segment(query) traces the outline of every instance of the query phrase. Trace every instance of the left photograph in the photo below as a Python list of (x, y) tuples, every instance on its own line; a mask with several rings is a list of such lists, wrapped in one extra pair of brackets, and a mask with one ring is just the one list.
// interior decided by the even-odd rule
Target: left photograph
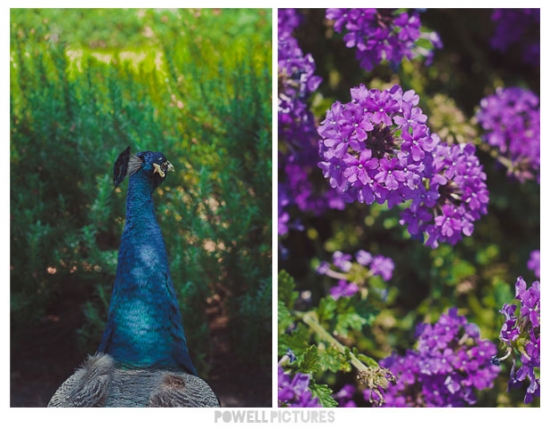
[(10, 406), (19, 407), (272, 407), (272, 9), (10, 9)]

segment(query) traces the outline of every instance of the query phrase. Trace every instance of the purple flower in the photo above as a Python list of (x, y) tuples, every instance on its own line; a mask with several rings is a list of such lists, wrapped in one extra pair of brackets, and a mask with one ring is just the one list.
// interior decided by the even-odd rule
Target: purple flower
[[(509, 388), (519, 388), (523, 385), (525, 380), (529, 380), (529, 384), (526, 390), (526, 394), (524, 398), (524, 403), (528, 404), (532, 402), (535, 396), (540, 396), (540, 378), (537, 378), (534, 370), (534, 366), (527, 361), (524, 362), (522, 357), (523, 365), (516, 371), (511, 373), (511, 378), (509, 384)], [(540, 363), (536, 367), (540, 367)]]
[(279, 9), (278, 18), (278, 36), (281, 38), (291, 37), (293, 31), (299, 24), (301, 20), (301, 16), (299, 14), (296, 9)]
[(435, 223), (441, 230), (441, 234), (445, 236), (451, 237), (456, 232), (460, 233), (461, 229), (461, 221), (456, 209), (450, 205), (444, 205), (442, 208), (442, 214), (435, 217)]
[(353, 400), (353, 396), (355, 392), (356, 388), (351, 384), (345, 384), (342, 389), (332, 396), (338, 401), (340, 407), (356, 407), (356, 403)]
[(285, 189), (279, 183), (278, 192), (278, 233), (281, 235), (285, 235), (288, 231), (288, 222), (290, 217), (288, 213), (284, 211), (285, 207), (289, 204), (289, 198), (287, 197)]
[[(524, 53), (523, 57), (523, 61), (528, 64), (538, 67), (540, 63), (540, 9), (495, 9), (492, 15), (491, 19), (496, 22), (495, 34), (491, 40), (491, 46), (495, 49), (502, 52), (507, 52), (512, 45), (520, 46)], [(533, 33), (533, 37), (529, 37), (529, 33)]]
[[(496, 351), (496, 347), (492, 342), (480, 339), (477, 326), (467, 322), (465, 316), (459, 316), (456, 308), (452, 308), (434, 324), (421, 324), (417, 327), (418, 337), (417, 350), (407, 350), (404, 356), (393, 354), (380, 361), (380, 365), (389, 369), (397, 377), (397, 384), (389, 386), (384, 396), (386, 407), (455, 407), (476, 404), (475, 391), (491, 387), (500, 370), (491, 363), (491, 355)], [(471, 340), (463, 340), (467, 336)]]
[(500, 338), (507, 346), (511, 347), (513, 343), (518, 339), (520, 334), (520, 330), (517, 323), (518, 322), (518, 318), (515, 314), (517, 306), (505, 303), (502, 308), (499, 312), (505, 316), (505, 321), (501, 329), (500, 334)]
[[(540, 396), (540, 379), (535, 372), (535, 368), (540, 369), (540, 284), (537, 280), (528, 288), (522, 277), (518, 277), (516, 284), (516, 299), (520, 300), (519, 315), (516, 314), (517, 305), (504, 304), (500, 312), (506, 317), (500, 333), (500, 339), (506, 348), (506, 355), (501, 358), (493, 357), (493, 364), (500, 365), (503, 361), (512, 356), (512, 368), (510, 374), (509, 389), (523, 387), (525, 379), (529, 381), (524, 400), (526, 404), (530, 403), (536, 396)], [(522, 366), (517, 369), (518, 356)]]
[(280, 365), (278, 368), (278, 397), (279, 407), (322, 407), (319, 402), (317, 397), (313, 397), (309, 387), (310, 376), (308, 374), (296, 373), (293, 378), (286, 374)]
[[(413, 122), (413, 118), (407, 120), (407, 122), (400, 127), (403, 131), (402, 137), (403, 139), (402, 149), (407, 150), (410, 154), (414, 161), (419, 161), (423, 159), (425, 155), (425, 151), (432, 151), (433, 147), (431, 137), (427, 135), (428, 128), (420, 123), (422, 122)], [(406, 105), (410, 109), (410, 104), (404, 104), (404, 108)], [(396, 123), (403, 122), (396, 120)]]
[[(402, 117), (399, 112), (404, 101), (402, 92), (396, 86), (389, 91), (369, 90), (363, 85), (350, 89), (353, 101), (344, 105), (336, 101), (327, 113), (326, 119), (321, 122), (318, 131), (321, 137), (320, 150), (322, 161), (319, 165), (325, 172), (325, 176), (331, 180), (331, 186), (338, 189), (353, 199), (359, 199), (361, 195), (365, 196), (364, 188), (368, 189), (369, 198), (381, 203), (392, 193), (398, 194), (404, 185), (414, 184), (415, 179), (404, 171), (410, 163), (415, 172), (415, 160), (402, 157), (398, 160), (395, 156), (399, 151), (395, 135), (399, 127), (393, 123), (396, 117)], [(348, 171), (340, 176), (338, 166), (341, 159), (346, 163)], [(418, 122), (413, 122), (418, 124), (426, 132), (427, 127)], [(334, 165), (335, 169), (330, 169), (328, 165)], [(337, 146), (341, 150), (333, 150)]]
[(530, 253), (530, 258), (527, 264), (527, 267), (534, 272), (535, 276), (540, 279), (540, 250), (535, 250)]
[[(431, 60), (433, 47), (441, 48), (441, 43), (436, 33), (422, 33), (419, 15), (416, 11), (399, 13), (394, 9), (327, 9), (326, 18), (334, 21), (334, 28), (336, 32), (345, 32), (344, 41), (348, 48), (357, 47), (356, 56), (362, 67), (369, 71), (384, 60), (393, 65), (397, 65), (405, 58), (411, 59), (423, 56), (428, 57), (428, 61)], [(383, 121), (388, 125), (389, 116), (381, 110), (374, 114), (376, 123)], [(419, 46), (427, 41), (431, 48), (430, 50)], [(423, 43), (416, 43), (421, 39)]]
[(433, 174), (429, 187), (440, 194), (437, 203), (440, 213), (434, 219), (435, 226), (426, 226), (428, 237), (427, 244), (433, 247), (437, 247), (437, 242), (441, 241), (456, 244), (464, 235), (469, 236), (473, 233), (473, 222), (478, 219), (487, 212), (489, 196), (485, 181), (486, 176), (475, 153), (475, 147), (471, 144), (464, 144), (449, 146), (439, 143), (434, 153), (432, 166)]
[(317, 273), (321, 274), (325, 274), (329, 271), (330, 267), (330, 265), (328, 262), (324, 261), (322, 261), (318, 266), (316, 269)]
[(374, 257), (370, 265), (371, 275), (380, 275), (386, 281), (391, 280), (395, 266), (394, 262), (389, 258), (379, 255)]
[[(340, 122), (341, 130), (342, 134), (350, 137), (350, 139), (355, 139), (361, 142), (365, 141), (367, 137), (367, 132), (373, 129), (373, 124), (368, 116), (363, 114), (363, 109), (357, 105), (351, 105), (342, 111), (343, 118)], [(355, 144), (355, 148), (361, 149), (361, 144)]]
[(279, 154), (279, 166), (280, 170), (279, 191), (284, 193), (285, 201), (279, 204), (279, 235), (288, 233), (290, 218), (288, 211), (291, 206), (295, 206), (302, 211), (311, 211), (317, 215), (329, 208), (343, 209), (344, 205), (342, 200), (333, 189), (315, 190), (312, 184), (312, 176), (319, 173), (316, 167), (317, 161), (317, 154), (315, 122), (313, 115), (309, 110), (308, 99), (321, 83), (321, 78), (315, 75), (315, 63), (311, 55), (303, 53), (292, 33), (301, 20), (299, 13), (294, 9), (279, 9), (278, 18), (278, 64), (279, 86), (278, 109), (278, 129), (280, 140), (285, 147)]
[(354, 185), (356, 181), (359, 181), (358, 185), (363, 186), (373, 182), (373, 176), (378, 167), (378, 160), (371, 158), (371, 150), (363, 150), (360, 155), (359, 159), (346, 153), (344, 156), (344, 162), (348, 165), (343, 174), (352, 185)]
[(378, 124), (382, 123), (387, 126), (391, 126), (393, 114), (399, 111), (398, 101), (393, 98), (391, 93), (387, 91), (382, 91), (375, 89), (371, 91), (371, 96), (364, 98), (363, 102), (358, 103), (361, 107), (366, 108), (370, 111), (369, 115), (370, 119), (373, 124)]
[(397, 84), (388, 90), (367, 89), (363, 84), (350, 90), (352, 101), (345, 104), (335, 102), (317, 129), (320, 136), (319, 149), (321, 160), (318, 164), (331, 187), (341, 195), (344, 202), (387, 203), (389, 208), (411, 200), (410, 206), (404, 210), (400, 223), (407, 226), (411, 235), (417, 238), (427, 237), (426, 244), (434, 248), (441, 242), (455, 244), (464, 236), (470, 236), (473, 232), (473, 223), (486, 213), (489, 197), (485, 182), (486, 177), (472, 144), (448, 145), (442, 142), (436, 134), (432, 134), (426, 124), (427, 118), (417, 106), (420, 97), (411, 90), (405, 92)]
[[(330, 295), (336, 300), (342, 297), (349, 297), (357, 293), (367, 282), (369, 277), (379, 275), (386, 281), (391, 280), (395, 264), (390, 258), (379, 255), (374, 256), (365, 250), (358, 250), (355, 254), (355, 262), (352, 255), (338, 251), (334, 252), (332, 256), (332, 265), (326, 261), (322, 261), (316, 269), (317, 273), (338, 279), (338, 284), (330, 288)], [(385, 295), (385, 290), (376, 289), (377, 292), (383, 296)]]
[(360, 250), (356, 252), (355, 257), (358, 263), (362, 265), (363, 266), (368, 266), (371, 262), (373, 259), (372, 255), (368, 252), (364, 250)]
[(402, 170), (399, 169), (399, 164), (397, 159), (393, 158), (389, 160), (383, 157), (380, 161), (380, 166), (377, 173), (374, 178), (379, 182), (379, 184), (391, 191), (399, 188), (399, 183), (405, 181), (405, 176)]
[(345, 272), (349, 272), (351, 268), (352, 264), (351, 262), (352, 256), (348, 254), (342, 253), (341, 251), (337, 251), (333, 253), (333, 264), (338, 268)]
[(415, 210), (410, 209), (412, 208), (407, 208), (401, 213), (401, 217), (400, 224), (404, 225), (407, 224), (407, 229), (412, 237), (418, 237), (421, 231), (422, 225), (431, 221), (432, 220), (432, 216), (426, 207), (422, 207)]
[(515, 177), (521, 181), (532, 178), (537, 174), (540, 168), (540, 116), (539, 99), (535, 94), (528, 90), (520, 88), (498, 88), (495, 94), (482, 99), (476, 117), (485, 132), (484, 139), (489, 145), (497, 147), (501, 156), (497, 158), (500, 164), (506, 166), (508, 174)]
[(531, 287), (527, 290), (526, 284), (522, 277), (519, 277), (516, 283), (516, 299), (520, 300), (521, 304), (520, 312), (520, 316), (528, 319), (533, 327), (540, 327), (540, 283), (537, 281), (533, 282)]
[(339, 280), (337, 287), (331, 287), (330, 292), (331, 296), (337, 301), (340, 297), (348, 297), (353, 295), (359, 291), (358, 285), (354, 283), (349, 283), (345, 280)]

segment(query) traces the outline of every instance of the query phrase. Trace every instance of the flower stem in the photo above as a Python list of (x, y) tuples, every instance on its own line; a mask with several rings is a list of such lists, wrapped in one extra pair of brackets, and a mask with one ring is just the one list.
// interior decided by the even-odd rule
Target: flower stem
[[(316, 314), (313, 312), (305, 312), (302, 317), (303, 322), (309, 327), (322, 339), (334, 346), (344, 355), (346, 347), (343, 345), (321, 326), (318, 322)], [(368, 371), (368, 367), (362, 362), (352, 353), (350, 353), (350, 362), (355, 368), (361, 372)], [(370, 367), (378, 367), (376, 361), (368, 357), (364, 357), (369, 360), (368, 365)]]
[(347, 276), (345, 274), (334, 271), (330, 269), (328, 271), (327, 269), (326, 275), (335, 279), (340, 279), (347, 280)]
[(512, 352), (512, 348), (510, 347), (508, 347), (507, 352), (503, 357), (498, 358), (496, 355), (492, 357), (491, 362), (493, 365), (498, 366), (505, 360), (511, 356)]
[(351, 364), (358, 370), (357, 379), (371, 391), (369, 401), (374, 404), (380, 406), (385, 403), (383, 393), (388, 387), (390, 382), (396, 384), (396, 378), (389, 369), (379, 366), (377, 362), (371, 358), (361, 355), (365, 360), (366, 365), (361, 361), (351, 352), (320, 325), (317, 315), (313, 310), (308, 312), (297, 314), (301, 317), (303, 322), (323, 340), (334, 346), (340, 352), (345, 355), (349, 355)]

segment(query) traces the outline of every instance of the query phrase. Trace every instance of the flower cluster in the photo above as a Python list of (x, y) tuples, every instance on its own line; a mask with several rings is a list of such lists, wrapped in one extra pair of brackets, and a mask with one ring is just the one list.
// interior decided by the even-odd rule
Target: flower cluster
[(308, 374), (300, 373), (296, 373), (292, 378), (284, 372), (284, 370), (279, 364), (278, 369), (278, 397), (279, 407), (322, 407), (317, 397), (313, 397), (309, 387), (310, 377)]
[[(317, 272), (338, 280), (338, 285), (331, 288), (330, 293), (332, 297), (336, 300), (342, 297), (348, 297), (358, 293), (367, 279), (372, 276), (381, 276), (386, 282), (392, 278), (394, 267), (394, 263), (390, 258), (379, 255), (373, 256), (368, 252), (360, 249), (355, 255), (355, 262), (352, 262), (352, 255), (336, 251), (333, 255), (332, 263), (334, 268), (327, 262), (321, 262), (317, 268)], [(385, 295), (386, 290), (376, 290), (378, 291)]]
[(288, 232), (290, 216), (287, 211), (290, 205), (295, 205), (302, 211), (310, 210), (318, 214), (327, 208), (343, 208), (343, 203), (331, 188), (327, 194), (319, 195), (312, 186), (311, 173), (316, 170), (316, 139), (315, 120), (309, 109), (307, 102), (313, 91), (317, 89), (322, 79), (315, 75), (315, 62), (310, 54), (304, 55), (292, 33), (294, 29), (300, 22), (300, 16), (295, 9), (279, 9), (278, 20), (278, 75), (279, 83), (278, 94), (278, 130), (280, 140), (286, 143), (279, 151), (279, 163), (284, 177), (279, 186), (279, 191), (285, 194), (285, 203), (279, 203), (279, 234), (283, 235)]
[(345, 29), (344, 41), (348, 48), (357, 47), (356, 56), (363, 68), (369, 71), (384, 60), (395, 66), (404, 58), (412, 59), (419, 56), (426, 56), (431, 59), (433, 51), (425, 48), (421, 48), (417, 43), (419, 39), (426, 39), (434, 46), (438, 48), (442, 47), (439, 37), (436, 33), (422, 33), (420, 20), (418, 12), (398, 12), (394, 9), (327, 9), (326, 18), (334, 21), (334, 30), (340, 33)]
[(285, 207), (289, 204), (289, 199), (287, 195), (286, 188), (279, 183), (278, 186), (278, 233), (282, 235), (288, 233), (288, 223), (290, 219), (289, 214), (285, 211)]
[(530, 253), (530, 258), (527, 264), (527, 267), (534, 272), (535, 276), (540, 279), (540, 250), (535, 250)]
[(404, 92), (398, 84), (388, 90), (368, 89), (363, 85), (350, 89), (352, 101), (345, 104), (335, 102), (318, 128), (321, 139), (319, 143), (319, 153), (322, 161), (318, 164), (331, 186), (341, 194), (346, 202), (356, 201), (367, 204), (388, 202), (389, 208), (410, 200), (410, 206), (402, 212), (401, 224), (406, 224), (412, 236), (421, 239), (428, 234), (427, 244), (434, 248), (441, 242), (456, 243), (465, 235), (470, 236), (473, 231), (473, 222), (487, 213), (488, 193), (485, 182), (486, 178), (472, 144), (448, 145), (442, 142), (436, 134), (432, 134), (426, 123), (427, 117), (418, 106), (419, 96), (412, 90)]
[[(519, 277), (515, 285), (516, 291), (515, 299), (520, 300), (519, 315), (516, 314), (517, 305), (504, 304), (500, 312), (506, 317), (500, 333), (500, 339), (507, 351), (505, 356), (501, 358), (493, 357), (493, 363), (497, 366), (512, 355), (513, 360), (508, 389), (521, 387), (526, 378), (529, 382), (524, 400), (526, 404), (532, 402), (535, 396), (540, 396), (540, 376), (536, 376), (540, 368), (540, 284), (537, 280), (528, 289), (523, 278)], [(521, 367), (517, 369), (518, 354), (521, 362)]]
[[(473, 222), (480, 218), (482, 214), (487, 214), (487, 208), (489, 197), (486, 185), (486, 176), (475, 152), (475, 147), (471, 144), (464, 144), (449, 146), (442, 144), (438, 144), (434, 152), (429, 188), (425, 193), (434, 192), (440, 194), (435, 205), (427, 196), (422, 199), (424, 190), (420, 194), (420, 201), (418, 195), (413, 196), (411, 207), (406, 209), (402, 215), (402, 224), (407, 223), (409, 232), (414, 236), (416, 231), (426, 231), (429, 237), (426, 244), (436, 248), (438, 239), (454, 245), (462, 238), (462, 234), (469, 236), (473, 233)], [(439, 207), (439, 212), (434, 217), (434, 224), (421, 223), (423, 219), (427, 219), (429, 214), (428, 208)]]
[(345, 384), (338, 393), (333, 394), (333, 398), (337, 401), (340, 407), (357, 407), (355, 401), (354, 403), (353, 398), (355, 391), (355, 387), (351, 384)]
[(310, 54), (304, 55), (298, 44), (296, 39), (292, 36), (292, 32), (299, 22), (299, 17), (295, 9), (280, 9), (278, 20), (278, 70), (279, 86), (278, 115), (280, 136), (290, 141), (300, 141), (305, 136), (314, 132), (314, 118), (307, 106), (307, 100), (311, 93), (317, 89), (322, 79), (315, 75), (315, 62)]
[[(407, 350), (404, 356), (393, 354), (380, 361), (380, 365), (389, 369), (397, 377), (397, 384), (389, 386), (384, 396), (387, 407), (458, 407), (476, 404), (475, 391), (491, 387), (500, 370), (491, 363), (491, 358), (497, 347), (491, 342), (480, 338), (479, 328), (474, 324), (468, 322), (464, 316), (459, 316), (456, 308), (452, 308), (433, 325), (423, 323), (417, 327), (418, 345), (416, 350)], [(364, 390), (365, 400), (370, 394), (370, 390)]]
[(279, 39), (284, 39), (292, 37), (293, 30), (300, 24), (302, 18), (296, 9), (289, 8), (285, 9), (278, 9), (278, 35)]
[(491, 42), (491, 46), (498, 51), (505, 52), (509, 50), (511, 46), (518, 45), (521, 49), (523, 53), (523, 61), (533, 66), (540, 66), (540, 9), (495, 9), (491, 18), (496, 24), (495, 32)]
[(498, 148), (500, 153), (499, 162), (506, 166), (509, 174), (514, 176), (521, 181), (533, 177), (533, 172), (538, 172), (540, 168), (540, 117), (539, 98), (529, 90), (513, 87), (511, 88), (498, 88), (495, 94), (487, 97), (482, 100), (476, 116), (481, 125), (486, 132), (484, 139), (490, 145)]

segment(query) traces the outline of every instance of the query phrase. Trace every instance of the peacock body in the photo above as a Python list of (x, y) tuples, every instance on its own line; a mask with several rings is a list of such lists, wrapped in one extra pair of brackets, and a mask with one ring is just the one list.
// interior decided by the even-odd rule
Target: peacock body
[(189, 354), (175, 290), (172, 283), (164, 240), (154, 212), (153, 191), (165, 180), (166, 174), (174, 168), (161, 152), (142, 152), (132, 156), (129, 146), (117, 159), (114, 169), (114, 183), (117, 187), (128, 174), (129, 180), (126, 208), (126, 221), (120, 244), (115, 282), (109, 308), (107, 324), (97, 354), (89, 358), (55, 393), (47, 406), (54, 407), (90, 407), (95, 406), (118, 407), (219, 407), (219, 401), (207, 383), (198, 377)]

